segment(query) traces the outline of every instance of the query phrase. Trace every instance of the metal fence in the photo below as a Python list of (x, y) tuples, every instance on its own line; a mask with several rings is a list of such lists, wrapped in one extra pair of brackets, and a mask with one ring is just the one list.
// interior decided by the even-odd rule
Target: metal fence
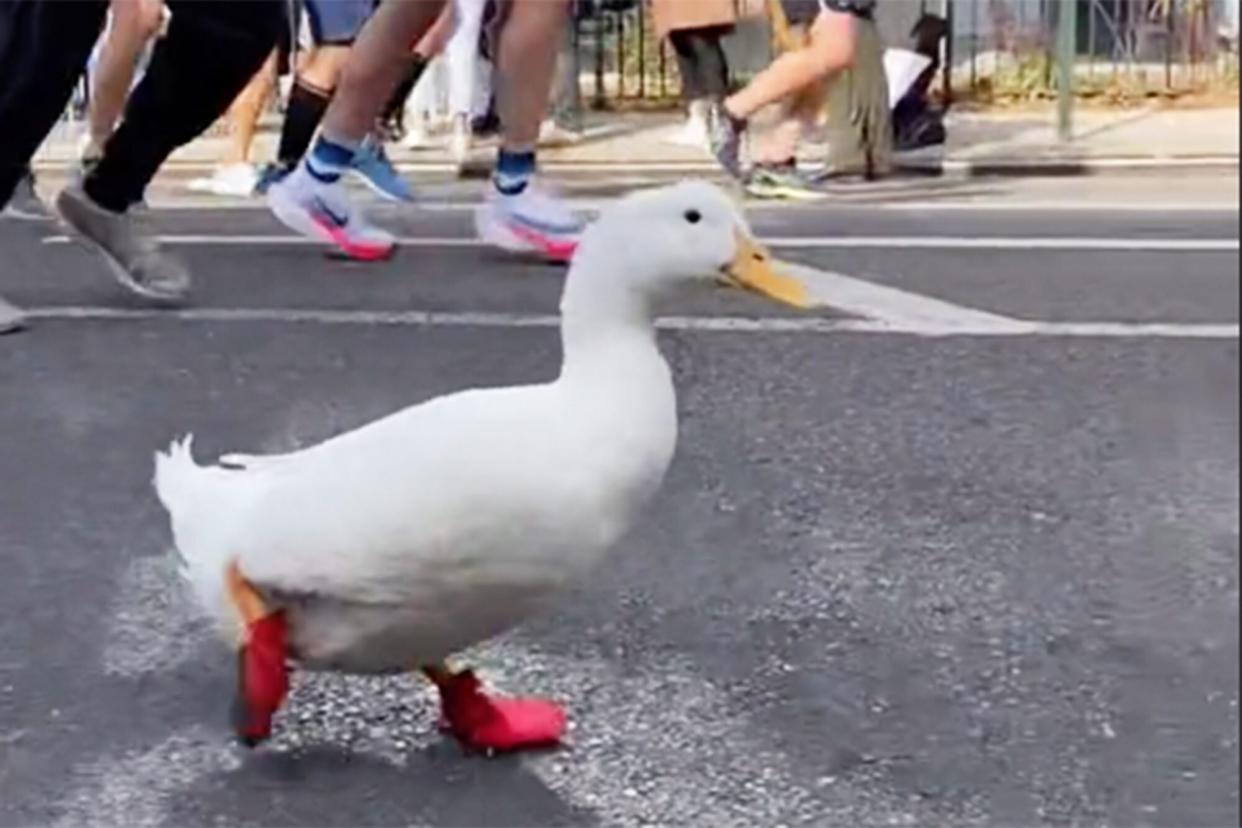
[[(1236, 91), (1238, 78), (1238, 0), (1077, 0), (1077, 81), (1080, 93), (1095, 94), (1120, 86), (1132, 92), (1182, 92), (1222, 84)], [(923, 13), (945, 18), (952, 36), (945, 40), (941, 90), (946, 100), (958, 96), (1040, 96), (1055, 91), (1054, 53), (1060, 0), (879, 0), (876, 19), (887, 45), (908, 46), (911, 28)], [(584, 105), (597, 109), (631, 106), (673, 106), (681, 93), (675, 57), (665, 42), (653, 36), (648, 0), (578, 0), (573, 27), (577, 72)], [(760, 17), (743, 20), (724, 43), (733, 76), (740, 82), (773, 59), (767, 21)], [(84, 83), (70, 110), (79, 110), (85, 105)]]
[[(1237, 0), (1076, 0), (1075, 84), (1081, 94), (1187, 92), (1218, 84), (1237, 84)], [(1055, 88), (1054, 54), (1061, 4), (1058, 0), (948, 0), (954, 35), (948, 47), (956, 57), (950, 63), (954, 87), (971, 91), (999, 91), (1020, 96), (1037, 96)]]
[[(649, 3), (645, 0), (579, 0), (574, 27), (585, 102), (596, 108), (647, 103), (673, 103), (681, 93), (676, 57), (665, 40), (656, 37), (652, 29)], [(722, 43), (736, 84), (767, 63), (773, 58), (766, 19), (752, 17), (743, 20)]]
[[(1139, 92), (1186, 92), (1216, 83), (1236, 88), (1238, 73), (1238, 0), (1076, 0), (1076, 83), (1081, 94), (1091, 95), (1117, 89)], [(923, 13), (944, 17), (951, 33), (944, 43), (943, 93), (961, 96), (1007, 95), (1037, 97), (1056, 90), (1055, 48), (1060, 0), (880, 0), (876, 18), (887, 45), (908, 46), (912, 26)], [(680, 90), (675, 59), (666, 45), (652, 36), (648, 4), (639, 0), (606, 0), (581, 4), (575, 26), (585, 100), (597, 108), (646, 102), (672, 102)], [(771, 60), (766, 20), (747, 20), (724, 42), (734, 74), (742, 79)]]

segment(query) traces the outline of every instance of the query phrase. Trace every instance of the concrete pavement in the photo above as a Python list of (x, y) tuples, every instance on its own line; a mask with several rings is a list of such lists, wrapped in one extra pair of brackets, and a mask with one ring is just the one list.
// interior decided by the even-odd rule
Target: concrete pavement
[(924, 201), (753, 210), (753, 225), (788, 257), (825, 274), (839, 301), (809, 316), (791, 316), (745, 297), (714, 293), (676, 303), (661, 341), (679, 384), (682, 442), (663, 496), (595, 578), (548, 616), (472, 654), (501, 688), (563, 697), (575, 721), (571, 749), (495, 762), (464, 757), (436, 732), (429, 691), (415, 680), (300, 677), (275, 744), (253, 753), (230, 745), (226, 723), (232, 661), (176, 591), (165, 522), (150, 490), (151, 453), (181, 431), (195, 431), (201, 452), (290, 449), (454, 388), (547, 379), (560, 355), (552, 320), (563, 274), (556, 268), (504, 259), (470, 244), (466, 185), (445, 185), (443, 204), (380, 212), (411, 244), (389, 264), (347, 266), (288, 239), (261, 209), (176, 203), (155, 218), (199, 276), (195, 305), (180, 314), (152, 312), (117, 295), (98, 262), (48, 228), (0, 223), (0, 292), (32, 310), (33, 329), (0, 342), (0, 749), (0, 824), (121, 825), (519, 825), (1236, 824), (1238, 817), (1238, 264), (1236, 211), (1049, 207), (1076, 191), (1045, 192), (1041, 209), (973, 193), (938, 211)]

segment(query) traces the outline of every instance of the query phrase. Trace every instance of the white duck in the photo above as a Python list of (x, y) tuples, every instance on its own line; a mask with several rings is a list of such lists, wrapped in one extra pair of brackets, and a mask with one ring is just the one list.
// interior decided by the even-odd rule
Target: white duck
[(677, 430), (673, 382), (655, 341), (653, 304), (680, 283), (731, 283), (797, 306), (806, 304), (802, 285), (777, 271), (726, 194), (708, 183), (689, 182), (631, 195), (606, 211), (585, 233), (570, 270), (561, 303), (564, 358), (559, 378), (547, 384), (468, 390), (429, 400), (304, 450), (280, 456), (229, 455), (207, 468), (194, 463), (189, 436), (156, 457), (154, 485), (170, 516), (176, 547), (198, 598), (239, 651), (239, 690), (233, 713), (238, 736), (249, 745), (264, 740), (287, 690), (287, 659), (306, 669), (370, 673), (422, 670), (439, 688), (446, 725), (469, 748), (505, 750), (556, 743), (564, 731), (565, 715), (553, 702), (489, 697), (470, 671), (453, 672), (443, 665), (447, 656), (521, 623), (565, 586), (588, 572), (658, 490), (673, 455)]

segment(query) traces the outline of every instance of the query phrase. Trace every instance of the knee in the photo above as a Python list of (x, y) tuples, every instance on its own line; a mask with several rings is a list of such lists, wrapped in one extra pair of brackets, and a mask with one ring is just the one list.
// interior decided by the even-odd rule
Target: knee
[(138, 0), (134, 11), (133, 24), (136, 31), (146, 40), (156, 36), (163, 28), (167, 9), (161, 0)]
[(159, 0), (114, 0), (110, 5), (111, 17), (111, 37), (142, 42), (154, 37), (162, 28), (164, 23), (165, 5)]

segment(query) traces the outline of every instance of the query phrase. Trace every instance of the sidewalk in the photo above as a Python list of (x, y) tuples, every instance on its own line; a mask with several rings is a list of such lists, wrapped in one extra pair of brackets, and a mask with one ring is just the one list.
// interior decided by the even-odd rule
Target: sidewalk
[[(1055, 112), (992, 113), (954, 112), (948, 120), (948, 143), (941, 153), (921, 153), (909, 166), (978, 173), (1061, 174), (1107, 168), (1144, 167), (1237, 167), (1239, 151), (1239, 111), (1235, 108), (1188, 110), (1152, 108), (1120, 111), (1082, 109), (1075, 112), (1075, 138), (1066, 145), (1057, 138)], [(715, 169), (704, 149), (677, 145), (667, 140), (677, 131), (679, 117), (668, 114), (589, 114), (584, 140), (571, 146), (542, 148), (540, 157), (548, 168), (612, 171), (629, 169), (703, 171)], [(167, 171), (186, 174), (212, 166), (222, 155), (228, 139), (213, 133), (179, 150), (170, 160)], [(390, 151), (394, 161), (408, 170), (450, 168), (446, 147), (439, 146), (412, 151), (395, 145)], [(73, 158), (76, 125), (61, 126), (36, 157), (38, 166), (60, 166)], [(262, 161), (274, 155), (277, 123), (269, 118), (256, 141), (254, 157)], [(804, 157), (812, 162), (823, 155), (823, 147), (807, 146)], [(480, 159), (490, 158), (490, 142), (477, 146)]]

